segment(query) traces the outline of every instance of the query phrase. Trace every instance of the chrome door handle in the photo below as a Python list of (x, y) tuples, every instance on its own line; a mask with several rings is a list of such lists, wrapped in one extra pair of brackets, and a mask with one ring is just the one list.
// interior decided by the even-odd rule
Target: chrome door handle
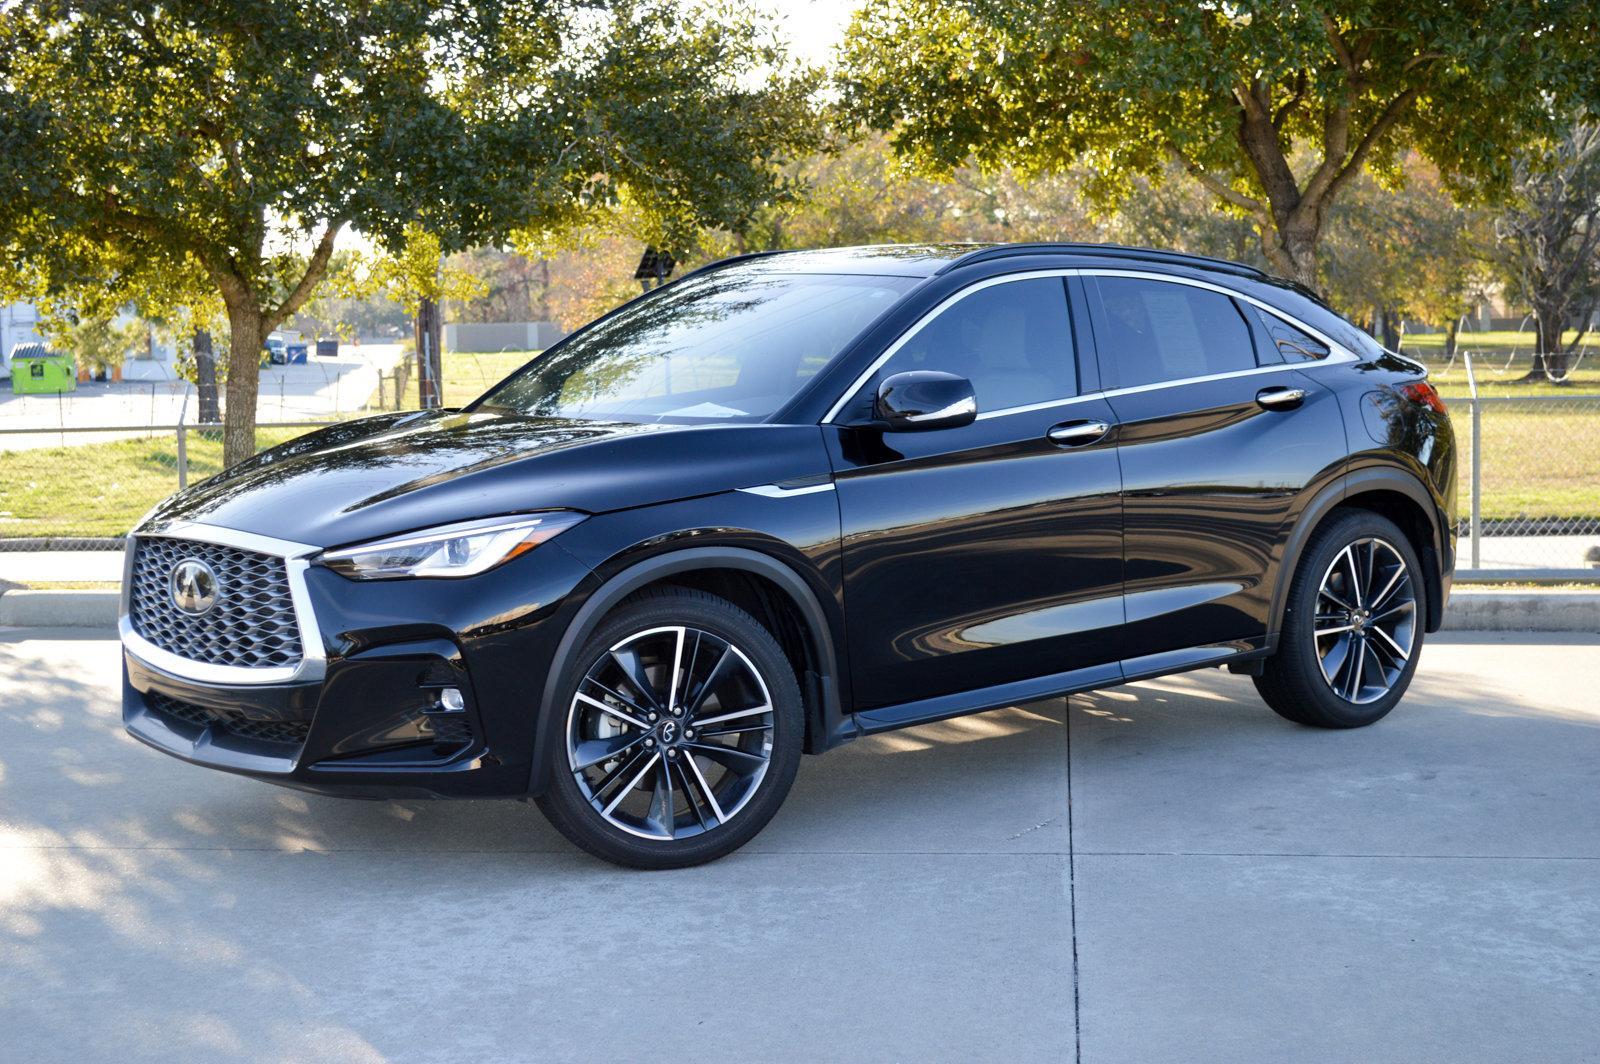
[(1108, 422), (1088, 420), (1068, 422), (1052, 427), (1046, 435), (1052, 442), (1073, 446), (1079, 446), (1094, 442), (1104, 437), (1110, 430)]
[(1256, 396), (1256, 402), (1262, 407), (1268, 409), (1290, 409), (1298, 406), (1304, 401), (1306, 393), (1302, 388), (1274, 387), (1260, 390)]

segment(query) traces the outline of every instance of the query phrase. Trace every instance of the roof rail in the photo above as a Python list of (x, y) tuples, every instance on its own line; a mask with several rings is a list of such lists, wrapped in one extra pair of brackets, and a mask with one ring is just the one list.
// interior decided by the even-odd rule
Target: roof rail
[(1000, 258), (1034, 254), (1064, 254), (1113, 257), (1195, 266), (1247, 277), (1265, 277), (1264, 273), (1257, 268), (1228, 260), (1163, 250), (1106, 243), (1039, 242), (994, 245), (977, 249), (950, 261), (936, 272), (941, 274), (968, 264)]

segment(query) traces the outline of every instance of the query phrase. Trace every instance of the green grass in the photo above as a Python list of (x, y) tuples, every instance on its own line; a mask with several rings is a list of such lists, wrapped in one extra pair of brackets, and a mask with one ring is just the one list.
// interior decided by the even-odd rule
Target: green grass
[[(171, 434), (82, 445), (0, 453), (0, 537), (52, 536), (97, 537), (123, 535), (150, 508), (177, 489), (176, 440)], [(187, 440), (188, 474), (191, 485), (222, 470), (221, 436), (190, 432)], [(306, 429), (278, 429), (258, 432), (258, 447), (271, 446), (302, 434)]]
[[(443, 357), (444, 390), (442, 406), (450, 407), (463, 406), (479, 397), (493, 386), (540, 353), (536, 351), (473, 353), (446, 352)], [(419, 404), (417, 384), (413, 374), (404, 393), (404, 408), (416, 409)]]
[[(176, 440), (171, 433), (151, 437), (13, 452), (0, 451), (0, 537), (101, 537), (122, 535), (155, 504), (177, 489)], [(444, 360), (444, 405), (463, 406), (528, 361), (537, 351), (482, 354), (445, 353)], [(222, 470), (221, 441), (192, 431), (187, 438), (189, 484), (196, 483)], [(263, 449), (305, 433), (305, 428), (258, 431), (258, 447)], [(407, 405), (413, 409), (418, 405), (414, 379), (408, 388)]]
[(1583, 353), (1582, 361), (1565, 384), (1556, 385), (1547, 381), (1529, 382), (1518, 380), (1530, 369), (1534, 342), (1533, 333), (1508, 330), (1459, 334), (1457, 356), (1447, 367), (1443, 356), (1444, 334), (1411, 334), (1404, 339), (1402, 353), (1428, 364), (1431, 380), (1443, 395), (1464, 397), (1470, 394), (1465, 359), (1461, 352), (1471, 351), (1479, 396), (1530, 396), (1560, 394), (1600, 394), (1600, 335), (1586, 334), (1580, 349)]
[[(0, 536), (114, 536), (124, 534), (151, 506), (177, 489), (175, 441), (170, 435), (0, 454)], [(1600, 399), (1591, 404), (1521, 404), (1484, 407), (1484, 516), (1490, 520), (1517, 517), (1600, 517)], [(531, 358), (533, 352), (445, 355), (445, 403), (451, 407), (467, 403)], [(1518, 396), (1600, 394), (1600, 340), (1596, 341), (1577, 386), (1484, 384), (1480, 375), (1480, 394)], [(192, 432), (188, 439), (190, 484), (221, 470), (221, 442)], [(1469, 423), (1464, 404), (1456, 404), (1455, 421), (1460, 450), (1460, 508), (1465, 515), (1469, 502)], [(1465, 377), (1458, 364), (1447, 374), (1435, 372), (1433, 379), (1449, 398), (1466, 396)], [(263, 430), (257, 437), (263, 448), (300, 434), (302, 430)], [(1410, 338), (1406, 350), (1422, 357), (1434, 336)], [(1490, 334), (1469, 337), (1480, 348), (1485, 339), (1514, 339), (1516, 334)], [(411, 382), (410, 401), (415, 406), (415, 382)]]

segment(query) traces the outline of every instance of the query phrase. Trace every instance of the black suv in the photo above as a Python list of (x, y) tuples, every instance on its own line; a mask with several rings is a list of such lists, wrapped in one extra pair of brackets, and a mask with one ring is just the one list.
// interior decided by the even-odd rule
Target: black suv
[(614, 862), (653, 868), (701, 863), (753, 838), (783, 802), (801, 758), (867, 734), (1208, 665), (1250, 675), (1270, 707), (1300, 724), (1342, 728), (1375, 722), (1400, 699), (1447, 601), (1454, 557), (1455, 444), (1445, 409), (1418, 365), (1385, 351), (1307, 292), (1233, 263), (1098, 244), (874, 247), (740, 257), (694, 272), (584, 327), (463, 409), (380, 416), (328, 428), (276, 448), (167, 500), (130, 536), (123, 622), (125, 726), (139, 740), (189, 761), (311, 791), (358, 796), (533, 797), (573, 843)]

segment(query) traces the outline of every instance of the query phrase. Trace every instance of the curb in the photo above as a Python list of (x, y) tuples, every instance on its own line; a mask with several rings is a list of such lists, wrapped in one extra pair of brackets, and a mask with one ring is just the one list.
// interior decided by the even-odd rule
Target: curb
[(54, 590), (22, 590), (9, 591), (0, 596), (0, 627), (63, 627), (104, 629), (110, 632), (115, 631), (120, 607), (120, 593), (116, 591), (74, 589)]
[(1443, 631), (1527, 631), (1600, 633), (1600, 591), (1550, 589), (1531, 591), (1473, 590), (1452, 591), (1444, 619)]
[[(1511, 591), (1457, 589), (1451, 596), (1442, 628), (1446, 631), (1509, 631), (1580, 632), (1600, 634), (1600, 591), (1572, 590)], [(116, 630), (121, 595), (115, 591), (83, 590), (14, 590), (0, 594), (0, 627), (74, 627)]]

